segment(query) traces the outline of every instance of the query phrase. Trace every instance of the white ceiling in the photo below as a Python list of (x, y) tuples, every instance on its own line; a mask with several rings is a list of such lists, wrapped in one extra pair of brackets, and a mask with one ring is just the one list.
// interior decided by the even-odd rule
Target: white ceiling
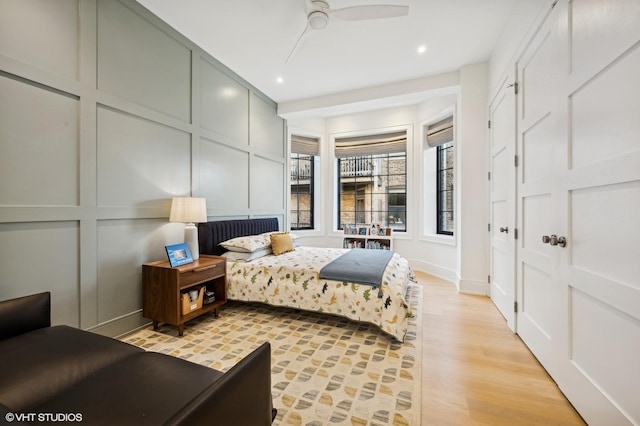
[[(331, 18), (326, 28), (309, 32), (302, 39), (291, 62), (284, 64), (287, 57), (306, 25), (309, 0), (136, 0), (279, 104), (404, 82), (458, 70), (463, 66), (487, 60), (504, 26), (514, 0), (328, 0), (333, 9), (368, 4), (409, 5), (409, 16), (365, 21), (341, 21)], [(416, 51), (421, 44), (428, 48), (423, 55)], [(281, 84), (276, 81), (279, 76), (284, 80)]]

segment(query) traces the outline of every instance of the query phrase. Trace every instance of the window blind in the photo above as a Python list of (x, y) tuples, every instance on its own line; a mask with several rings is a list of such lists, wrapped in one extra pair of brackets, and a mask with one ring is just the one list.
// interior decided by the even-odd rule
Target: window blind
[(435, 147), (443, 144), (449, 142), (453, 141), (453, 116), (444, 119), (440, 121), (427, 126), (426, 139), (427, 144), (431, 147)]
[(293, 153), (306, 155), (315, 156), (319, 155), (319, 139), (317, 138), (294, 135), (291, 135), (291, 152)]
[(386, 154), (406, 151), (406, 131), (392, 133), (346, 138), (339, 138), (335, 139), (335, 154), (336, 158), (341, 158), (357, 156)]

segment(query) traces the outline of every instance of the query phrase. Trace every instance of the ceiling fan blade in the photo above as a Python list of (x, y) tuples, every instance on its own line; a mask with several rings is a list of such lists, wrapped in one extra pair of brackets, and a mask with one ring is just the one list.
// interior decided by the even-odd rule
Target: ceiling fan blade
[(408, 14), (409, 6), (391, 5), (365, 5), (363, 6), (356, 6), (337, 9), (331, 9), (329, 13), (339, 19), (353, 21), (398, 17), (409, 15)]
[(304, 36), (311, 28), (308, 22), (305, 28), (296, 41), (285, 62), (285, 64), (289, 63), (292, 59), (300, 42)]

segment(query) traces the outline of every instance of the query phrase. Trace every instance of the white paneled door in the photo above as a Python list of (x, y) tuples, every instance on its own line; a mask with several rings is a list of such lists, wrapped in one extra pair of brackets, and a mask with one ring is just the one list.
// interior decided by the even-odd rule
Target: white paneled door
[(640, 424), (640, 69), (640, 0), (577, 0), (563, 5), (565, 18), (558, 25), (566, 35), (569, 52), (566, 63), (568, 72), (560, 91), (562, 116), (567, 142), (567, 159), (559, 168), (557, 184), (565, 206), (562, 211), (559, 235), (567, 235), (567, 246), (557, 250), (560, 264), (561, 302), (567, 308), (563, 313), (562, 377), (558, 380), (561, 387), (590, 424)]
[(601, 425), (640, 424), (640, 170), (640, 0), (559, 0), (517, 62), (517, 71), (521, 89), (518, 98), (518, 152), (521, 157), (517, 181), (517, 224), (521, 231), (517, 246), (517, 290), (519, 305), (517, 331), (588, 424)]
[(515, 238), (515, 169), (514, 158), (516, 134), (515, 129), (515, 76), (511, 72), (501, 83), (501, 87), (490, 105), (490, 120), (489, 129), (490, 141), (489, 190), (490, 196), (489, 228), (490, 236), (490, 269), (489, 286), (491, 299), (506, 320), (509, 328), (516, 331), (516, 316), (514, 306), (516, 300), (515, 291), (514, 248)]
[(557, 7), (547, 19), (518, 61), (517, 70), (519, 85), (518, 101), (517, 146), (520, 162), (517, 172), (517, 214), (520, 237), (517, 242), (517, 256), (518, 334), (552, 376), (557, 371), (555, 367), (554, 346), (561, 332), (557, 316), (560, 308), (557, 304), (560, 294), (557, 269), (556, 247), (543, 242), (543, 237), (560, 233), (558, 220), (562, 202), (554, 175), (554, 168), (566, 161), (566, 143), (559, 119), (561, 113), (559, 103), (555, 100), (562, 68), (562, 59), (563, 48), (561, 35), (551, 22), (557, 19)]

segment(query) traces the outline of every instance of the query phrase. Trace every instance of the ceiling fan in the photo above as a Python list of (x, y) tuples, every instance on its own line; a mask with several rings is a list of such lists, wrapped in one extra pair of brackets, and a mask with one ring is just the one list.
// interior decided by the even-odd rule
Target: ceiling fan
[(289, 63), (293, 56), (302, 38), (310, 31), (324, 29), (327, 25), (330, 19), (337, 19), (347, 21), (355, 21), (377, 19), (399, 17), (408, 15), (409, 6), (393, 5), (367, 5), (355, 6), (337, 9), (331, 9), (326, 0), (311, 0), (310, 5), (310, 10), (307, 16), (307, 25), (295, 43), (285, 63)]

